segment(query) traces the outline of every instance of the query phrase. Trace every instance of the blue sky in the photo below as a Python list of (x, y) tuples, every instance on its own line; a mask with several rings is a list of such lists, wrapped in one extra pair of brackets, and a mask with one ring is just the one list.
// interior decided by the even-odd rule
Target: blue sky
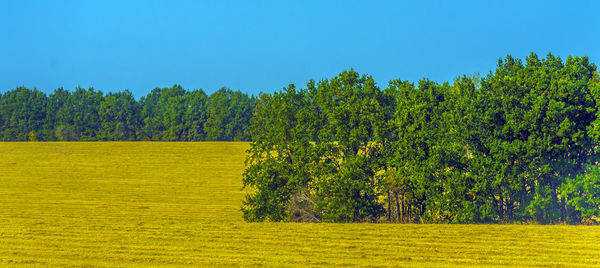
[(371, 74), (383, 89), (392, 78), (415, 81), (425, 77), (440, 82), (453, 80), (457, 75), (479, 72), (485, 74), (496, 65), (497, 59), (509, 54), (522, 59), (532, 51), (544, 57), (549, 51), (566, 59), (567, 55), (589, 56), (592, 62), (600, 64), (600, 4), (596, 1), (245, 1), (25, 1), (0, 1), (0, 92), (23, 86), (49, 92), (59, 87), (72, 90), (77, 86), (92, 87), (105, 92), (129, 89), (137, 98), (145, 95), (153, 88), (180, 84), (187, 89), (201, 88), (210, 93), (223, 86), (254, 94), (278, 90), (292, 82), (301, 87), (310, 79), (331, 78), (343, 70), (353, 67), (357, 72)]

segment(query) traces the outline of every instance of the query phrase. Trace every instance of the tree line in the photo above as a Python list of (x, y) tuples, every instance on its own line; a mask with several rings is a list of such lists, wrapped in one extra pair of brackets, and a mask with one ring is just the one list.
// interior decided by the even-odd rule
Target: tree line
[(138, 100), (128, 91), (105, 94), (92, 88), (78, 88), (72, 92), (60, 88), (48, 95), (38, 90), (21, 87), (0, 94), (0, 141), (139, 141), (251, 141), (242, 182), (249, 192), (242, 206), (243, 216), (248, 221), (370, 222), (431, 222), (466, 223), (485, 222), (600, 223), (600, 170), (598, 166), (600, 80), (596, 66), (586, 57), (568, 57), (565, 61), (551, 54), (542, 59), (533, 53), (523, 61), (509, 56), (499, 60), (496, 68), (483, 77), (477, 75), (457, 77), (453, 82), (436, 83), (425, 78), (415, 83), (398, 79), (390, 81), (385, 89), (379, 88), (372, 77), (348, 70), (333, 78), (316, 82), (312, 80), (301, 90), (292, 85), (271, 94), (262, 93), (257, 97), (223, 88), (208, 96), (203, 90), (187, 91), (178, 85), (168, 88), (156, 88)]
[(127, 90), (120, 92), (104, 94), (92, 88), (86, 89), (79, 87), (72, 92), (59, 88), (48, 96), (39, 90), (20, 87), (0, 94), (0, 141), (25, 141), (30, 140), (53, 141), (225, 141), (250, 141), (248, 130), (256, 97), (226, 88), (222, 88), (209, 96), (202, 90), (187, 91), (178, 84), (170, 88), (156, 88), (138, 100)]
[(385, 89), (380, 89), (371, 76), (359, 74), (353, 70), (345, 71), (333, 78), (320, 81), (309, 81), (305, 88), (299, 89), (292, 85), (272, 94), (262, 94), (257, 98), (249, 131), (252, 140), (243, 177), (244, 186), (248, 192), (241, 208), (246, 221), (373, 222), (477, 223), (509, 222), (566, 223), (598, 223), (600, 219), (600, 170), (598, 166), (598, 147), (600, 140), (600, 79), (595, 65), (586, 57), (568, 57), (565, 61), (551, 54), (542, 59), (532, 52), (524, 61), (510, 56), (499, 60), (496, 69), (481, 78), (477, 75), (459, 77), (452, 82), (437, 83), (426, 79), (414, 83), (398, 79), (389, 82)]

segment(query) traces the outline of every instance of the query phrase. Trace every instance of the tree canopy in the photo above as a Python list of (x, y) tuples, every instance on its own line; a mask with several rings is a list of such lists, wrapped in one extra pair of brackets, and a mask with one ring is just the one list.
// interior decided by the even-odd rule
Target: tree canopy
[(59, 88), (48, 96), (38, 90), (21, 87), (0, 94), (0, 141), (27, 141), (33, 135), (37, 140), (46, 141), (134, 141), (141, 140), (164, 141), (249, 141), (248, 129), (256, 97), (240, 92), (225, 88), (219, 90), (209, 96), (202, 90), (185, 91), (179, 84), (169, 88), (155, 88), (147, 95), (137, 101), (131, 92), (125, 91), (105, 94), (92, 88), (84, 89), (79, 87), (72, 92)]
[(296, 89), (293, 85), (271, 95), (265, 93), (259, 97), (251, 123), (252, 141), (243, 185), (251, 190), (242, 207), (245, 219), (251, 221), (416, 222), (472, 223), (477, 222), (511, 222), (566, 223), (599, 222), (600, 210), (597, 196), (600, 188), (597, 155), (600, 134), (598, 108), (600, 81), (595, 65), (586, 57), (568, 57), (565, 61), (550, 54), (541, 59), (533, 53), (523, 61), (509, 56), (499, 61), (496, 69), (482, 78), (477, 75), (459, 77), (452, 83), (438, 83), (425, 79), (415, 83), (399, 80), (390, 81), (386, 89), (381, 90), (370, 76), (361, 75), (352, 70), (343, 72), (333, 79), (307, 83), (306, 89)]

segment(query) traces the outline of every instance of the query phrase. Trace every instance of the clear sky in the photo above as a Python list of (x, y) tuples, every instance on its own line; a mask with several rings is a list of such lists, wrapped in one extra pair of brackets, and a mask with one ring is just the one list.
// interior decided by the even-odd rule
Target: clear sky
[(0, 92), (23, 86), (49, 92), (59, 87), (72, 90), (77, 86), (90, 87), (106, 92), (128, 89), (137, 97), (147, 94), (152, 88), (180, 84), (187, 89), (201, 88), (210, 93), (223, 86), (253, 94), (278, 90), (292, 82), (301, 87), (311, 78), (318, 80), (332, 77), (345, 69), (353, 68), (358, 72), (371, 74), (383, 89), (392, 78), (415, 81), (425, 77), (440, 82), (453, 80), (457, 75), (478, 72), (485, 74), (496, 65), (497, 59), (509, 54), (522, 59), (532, 51), (543, 57), (549, 52), (565, 58), (569, 55), (589, 56), (592, 62), (600, 65), (600, 1), (315, 1), (114, 1), (110, 0), (98, 1), (27, 1), (0, 1)]

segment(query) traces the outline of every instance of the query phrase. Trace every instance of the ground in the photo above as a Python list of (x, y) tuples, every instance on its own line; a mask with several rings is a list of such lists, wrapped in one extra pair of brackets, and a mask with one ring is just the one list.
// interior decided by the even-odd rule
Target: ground
[(0, 266), (175, 266), (244, 266), (248, 265), (283, 266), (489, 266), (600, 266), (600, 226), (477, 225), (352, 224), (245, 223), (241, 216), (240, 206), (244, 196), (241, 179), (248, 143), (106, 142), (84, 143), (0, 143)]

